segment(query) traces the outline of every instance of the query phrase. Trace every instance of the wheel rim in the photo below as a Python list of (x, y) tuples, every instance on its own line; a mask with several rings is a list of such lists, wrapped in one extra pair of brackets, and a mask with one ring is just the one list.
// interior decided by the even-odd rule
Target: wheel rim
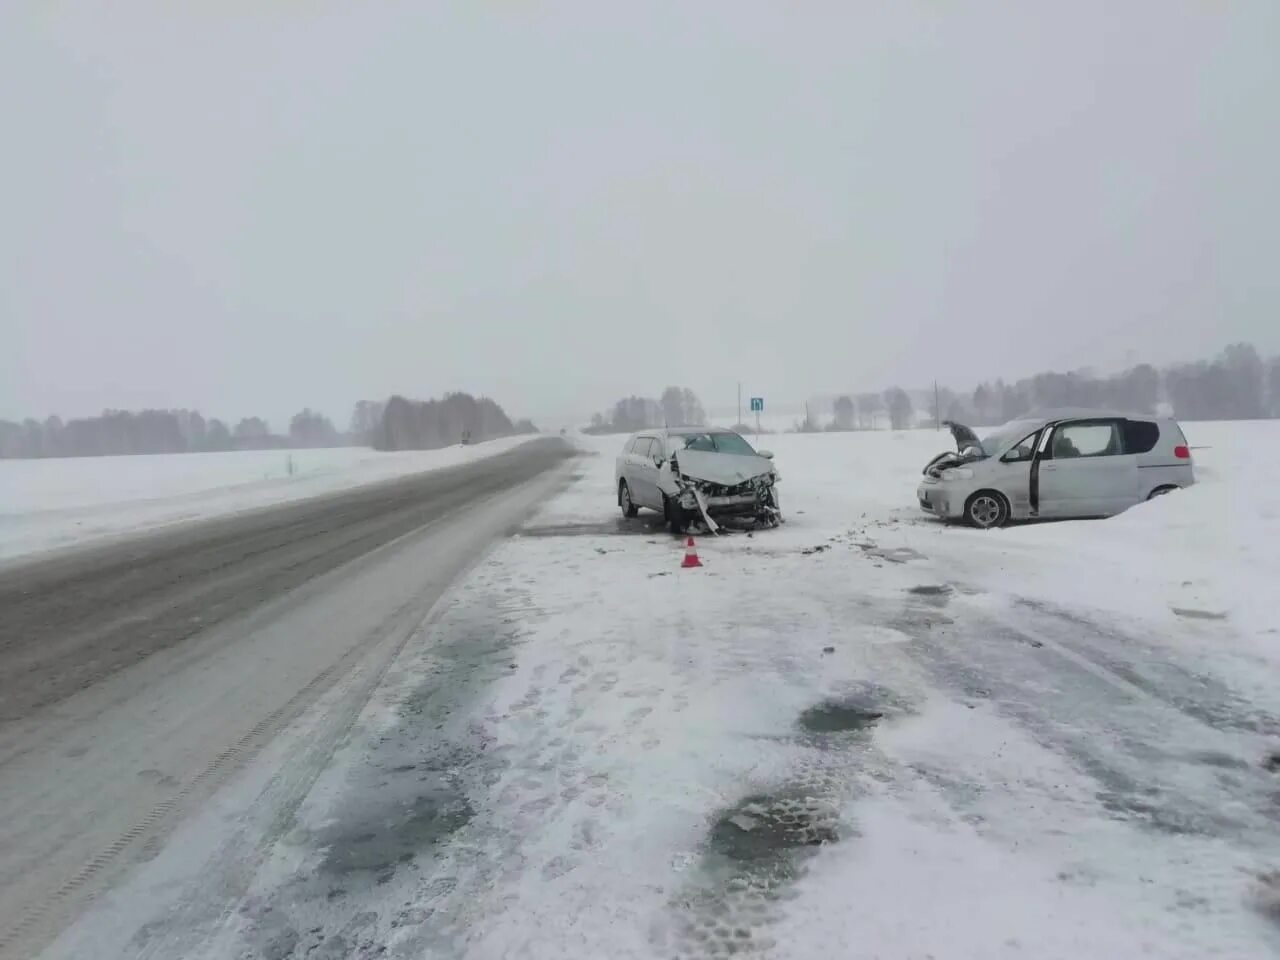
[(630, 513), (632, 508), (632, 504), (629, 491), (629, 487), (624, 483), (621, 488), (622, 508), (625, 513)]
[(981, 496), (974, 500), (970, 509), (970, 515), (976, 524), (983, 527), (989, 527), (995, 524), (999, 518), (1001, 511), (1000, 503), (993, 497), (989, 496)]

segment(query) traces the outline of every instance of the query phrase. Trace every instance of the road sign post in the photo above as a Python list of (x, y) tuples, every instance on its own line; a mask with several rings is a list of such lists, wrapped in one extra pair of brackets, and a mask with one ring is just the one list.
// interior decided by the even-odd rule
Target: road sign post
[(750, 410), (756, 414), (756, 439), (758, 444), (760, 432), (760, 414), (764, 408), (764, 397), (750, 397)]

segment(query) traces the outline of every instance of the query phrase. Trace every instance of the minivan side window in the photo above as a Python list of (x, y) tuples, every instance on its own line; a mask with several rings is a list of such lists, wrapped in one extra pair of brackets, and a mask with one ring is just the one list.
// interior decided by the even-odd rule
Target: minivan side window
[(1105, 422), (1087, 422), (1067, 424), (1058, 428), (1051, 445), (1052, 457), (1056, 460), (1120, 455), (1124, 452), (1118, 422)]
[(635, 451), (636, 455), (647, 459), (650, 455), (651, 446), (653, 441), (650, 437), (637, 438)]
[(1003, 463), (1013, 463), (1030, 461), (1034, 455), (1039, 431), (1035, 431), (1020, 441), (1000, 458)]
[(1126, 453), (1141, 454), (1149, 452), (1153, 449), (1159, 440), (1160, 432), (1158, 425), (1149, 421), (1131, 420), (1125, 420), (1123, 426)]

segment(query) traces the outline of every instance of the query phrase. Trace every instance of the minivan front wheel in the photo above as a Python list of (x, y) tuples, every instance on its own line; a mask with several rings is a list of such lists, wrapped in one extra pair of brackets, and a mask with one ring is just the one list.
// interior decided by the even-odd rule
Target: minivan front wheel
[(618, 500), (623, 516), (628, 519), (635, 518), (638, 514), (638, 508), (633, 502), (629, 488), (625, 480), (620, 482)]
[(965, 504), (965, 521), (978, 529), (990, 529), (1003, 526), (1009, 519), (1009, 506), (1003, 495), (991, 490), (983, 490), (972, 495)]

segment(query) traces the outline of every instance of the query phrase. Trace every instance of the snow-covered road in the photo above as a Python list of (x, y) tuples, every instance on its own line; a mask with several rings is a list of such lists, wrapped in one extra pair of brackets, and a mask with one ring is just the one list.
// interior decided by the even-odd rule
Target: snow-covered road
[[(784, 472), (788, 523), (780, 530), (700, 540), (703, 569), (680, 571), (681, 546), (646, 518), (622, 523), (611, 501), (614, 438), (592, 440), (574, 483), (472, 571), (403, 647), (351, 726), (335, 731), (321, 702), (45, 953), (51, 957), (347, 958), (352, 957), (888, 957), (899, 958), (1260, 957), (1280, 955), (1280, 647), (1264, 585), (1277, 574), (1277, 495), (1264, 480), (1280, 458), (1274, 424), (1188, 425), (1205, 483), (1114, 520), (973, 533), (919, 518), (910, 503), (915, 475), (940, 442), (930, 433), (769, 437)], [(325, 768), (300, 791), (289, 771), (323, 755)]]
[[(417, 629), (435, 601), (491, 544), (566, 481), (569, 449), (547, 438), (489, 460), (293, 505), (34, 561), (0, 572), (0, 957), (27, 959), (86, 905), (161, 851), (172, 830), (193, 814), (218, 808), (208, 802), (261, 752), (288, 742), (291, 728), (306, 731), (306, 746), (262, 767), (281, 797), (299, 797), (325, 765), (334, 744), (366, 704), (395, 653)], [(187, 837), (180, 848), (193, 864), (205, 864), (199, 844)], [(212, 830), (209, 842), (224, 843), (225, 833)]]
[(525, 435), (433, 450), (382, 452), (360, 447), (19, 460), (0, 460), (0, 564), (53, 549), (75, 547), (112, 538), (289, 503), (498, 456), (531, 440)]

